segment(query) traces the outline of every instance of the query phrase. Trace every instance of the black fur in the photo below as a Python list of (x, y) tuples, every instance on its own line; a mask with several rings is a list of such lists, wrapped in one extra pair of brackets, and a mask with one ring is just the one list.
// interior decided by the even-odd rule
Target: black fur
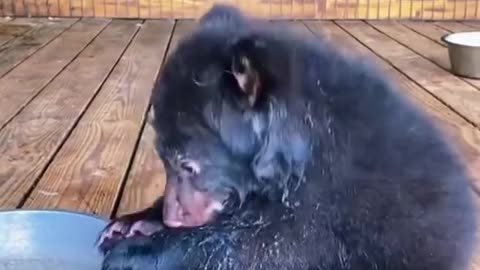
[[(431, 120), (402, 97), (392, 83), (367, 60), (342, 55), (323, 39), (300, 37), (269, 24), (247, 20), (235, 9), (225, 6), (216, 6), (200, 20), (199, 27), (181, 43), (165, 64), (152, 96), (155, 113), (154, 125), (158, 135), (158, 152), (168, 168), (172, 158), (179, 153), (208, 161), (210, 175), (197, 183), (199, 189), (228, 196), (228, 208), (213, 222), (197, 228), (164, 229), (150, 237), (133, 237), (120, 241), (106, 251), (103, 270), (192, 269), (381, 270), (466, 270), (472, 251), (475, 227), (473, 206), (466, 174), (458, 158)], [(256, 102), (249, 105), (247, 94), (241, 91), (232, 73), (236, 60), (246, 56), (261, 79), (261, 87)]]

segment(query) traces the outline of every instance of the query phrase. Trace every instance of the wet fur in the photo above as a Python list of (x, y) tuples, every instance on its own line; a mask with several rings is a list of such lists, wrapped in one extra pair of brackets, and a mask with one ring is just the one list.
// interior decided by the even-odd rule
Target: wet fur
[[(106, 252), (103, 270), (189, 269), (368, 270), (376, 269), (441, 270), (466, 270), (473, 246), (475, 223), (467, 176), (458, 158), (431, 120), (402, 97), (395, 86), (367, 60), (342, 56), (329, 44), (320, 38), (300, 39), (282, 29), (251, 31), (246, 20), (236, 10), (223, 6), (217, 6), (201, 20), (199, 28), (183, 42), (168, 60), (154, 89), (152, 100), (156, 111), (154, 124), (159, 134), (159, 148), (179, 144), (188, 137), (174, 136), (178, 130), (176, 114), (180, 111), (192, 117), (192, 132), (201, 123), (217, 136), (230, 156), (249, 164), (252, 173), (245, 173), (245, 180), (230, 186), (241, 198), (241, 203), (222, 215), (213, 223), (194, 229), (166, 229), (149, 237), (133, 237), (121, 241)], [(248, 113), (236, 111), (231, 108), (248, 108), (238, 93), (226, 90), (234, 87), (227, 82), (223, 93), (208, 85), (219, 81), (223, 71), (218, 66), (226, 66), (232, 55), (239, 51), (249, 54), (250, 59), (262, 60), (263, 74), (269, 74), (265, 95), (259, 97), (259, 104)], [(188, 78), (195, 78), (186, 88)]]

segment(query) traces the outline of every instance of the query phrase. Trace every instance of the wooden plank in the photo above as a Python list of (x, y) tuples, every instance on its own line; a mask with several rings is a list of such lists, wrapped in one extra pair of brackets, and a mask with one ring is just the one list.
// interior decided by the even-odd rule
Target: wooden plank
[(24, 208), (58, 208), (84, 211), (109, 217), (114, 206), (115, 198), (122, 185), (122, 181), (126, 176), (129, 165), (134, 153), (148, 106), (151, 91), (167, 47), (172, 30), (173, 23), (165, 21), (147, 21), (141, 28), (139, 33), (109, 77), (99, 93), (68, 139), (53, 160), (25, 204)]
[[(475, 29), (480, 29), (480, 21), (463, 21), (462, 23), (469, 26), (474, 28)], [(479, 5), (479, 17), (480, 15), (480, 3)]]
[(11, 22), (4, 22), (0, 23), (0, 46), (19, 36), (23, 34), (32, 28), (27, 26), (21, 25), (12, 24)]
[(151, 206), (155, 199), (162, 195), (164, 191), (166, 176), (164, 169), (163, 164), (155, 152), (155, 147), (154, 143), (155, 133), (150, 123), (147, 123), (143, 130), (130, 172), (126, 181), (125, 186), (120, 198), (117, 199), (121, 201), (117, 210), (113, 213), (112, 217), (129, 213)]
[(82, 20), (60, 36), (43, 49), (38, 52), (2, 78), (0, 80), (0, 114), (0, 127), (2, 127), (7, 123), (33, 98), (75, 58), (104, 27), (108, 24), (108, 20), (101, 19), (99, 20)]
[[(457, 22), (437, 22), (436, 24), (420, 22), (419, 25), (423, 25), (422, 29), (418, 32), (438, 43), (443, 46), (447, 47), (447, 44), (441, 40), (442, 36), (449, 33), (453, 32), (472, 31), (474, 30), (474, 28)], [(461, 78), (477, 88), (480, 89), (480, 80), (461, 77)], [(444, 48), (446, 60), (442, 61), (448, 63), (444, 67), (448, 70), (450, 70), (450, 62), (448, 56), (448, 48)], [(439, 29), (440, 27), (441, 31), (433, 31), (433, 29)]]
[(433, 23), (426, 23), (422, 21), (410, 21), (404, 20), (406, 21), (397, 21), (412, 30), (423, 35), (440, 44), (445, 45), (445, 44), (441, 39), (441, 37), (449, 33), (450, 32), (437, 25)]
[(436, 22), (436, 24), (450, 32), (457, 32), (470, 31), (474, 31), (475, 29), (475, 28), (459, 22), (447, 21), (445, 22)]
[[(458, 147), (468, 163), (473, 161), (480, 156), (480, 131), (428, 92), (374, 53), (343, 30), (337, 26), (330, 22), (308, 22), (307, 26), (318, 34), (325, 36), (337, 44), (347, 52), (352, 52), (361, 54), (371, 58), (383, 68), (391, 78), (397, 82), (401, 90), (418, 106), (434, 118), (434, 119)], [(480, 178), (477, 184), (480, 189)]]
[[(26, 196), (55, 154), (59, 149), (113, 68), (137, 30), (136, 21), (113, 21), (87, 48), (18, 115), (0, 132), (0, 194), (0, 208), (13, 208), (21, 204)], [(74, 46), (70, 41), (68, 46)]]
[[(123, 194), (120, 194), (120, 202), (118, 208), (113, 214), (113, 216), (121, 215), (142, 209), (151, 205), (156, 198), (163, 194), (166, 177), (163, 165), (155, 150), (154, 141), (155, 133), (150, 123), (152, 118), (152, 112), (151, 110), (149, 116), (150, 121), (147, 121), (143, 130), (130, 172), (127, 179)], [(176, 24), (167, 55), (169, 55), (176, 47), (180, 39), (185, 35), (190, 32), (193, 26), (193, 22), (180, 21)]]
[(35, 30), (29, 31), (25, 34), (16, 38), (10, 42), (0, 47), (0, 78), (10, 71), (19, 64), (49, 43), (73, 25), (79, 19), (60, 19), (48, 23), (40, 27), (36, 27)]
[[(454, 19), (458, 20), (479, 18), (479, 0), (419, 0), (415, 1), (395, 0), (321, 0), (284, 1), (262, 0), (235, 1), (229, 0), (228, 3), (235, 5), (251, 15), (274, 19), (389, 19), (393, 18), (402, 19)], [(22, 16), (104, 16), (122, 18), (160, 18), (197, 18), (215, 3), (220, 1), (212, 0), (118, 0), (114, 1), (110, 0), (20, 0), (15, 2), (15, 14)]]
[[(446, 48), (419, 34), (396, 22), (388, 21), (390, 22), (380, 21), (368, 21), (367, 23), (380, 32), (393, 39), (404, 46), (430, 60), (443, 68), (448, 70), (450, 68), (450, 64), (448, 60), (448, 52)], [(433, 24), (429, 23), (424, 23), (424, 28)]]
[[(421, 55), (440, 66), (447, 71), (450, 72), (450, 62), (447, 48), (437, 43), (422, 35), (415, 32), (396, 22), (376, 21), (367, 22), (374, 27), (374, 28), (400, 43), (404, 46)], [(480, 89), (480, 80), (471, 79), (460, 77), (459, 78), (467, 82), (478, 89)], [(466, 29), (468, 27), (461, 24), (453, 23), (453, 29)], [(427, 25), (433, 25), (429, 23), (423, 23)], [(451, 23), (445, 23), (447, 27)], [(415, 43), (411, 41), (415, 39)]]
[(480, 93), (477, 89), (461, 79), (458, 78), (400, 44), (362, 22), (356, 21), (338, 21), (337, 23), (344, 29), (359, 40), (368, 47), (401, 71), (411, 79), (415, 81), (446, 104), (478, 127), (480, 124)]

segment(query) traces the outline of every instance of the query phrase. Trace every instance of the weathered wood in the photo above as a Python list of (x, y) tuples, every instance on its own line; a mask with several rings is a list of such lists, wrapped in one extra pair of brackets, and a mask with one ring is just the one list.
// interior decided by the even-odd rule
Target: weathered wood
[(21, 64), (11, 72), (0, 79), (0, 119), (0, 128), (4, 126), (14, 116), (33, 98), (54, 78), (73, 60), (106, 25), (109, 21), (101, 19), (102, 20), (82, 20), (66, 32), (52, 42), (45, 48)]
[(419, 55), (362, 22), (356, 21), (336, 21), (340, 26), (368, 47), (401, 71), (406, 75), (452, 108), (477, 126), (480, 125), (480, 106), (478, 106), (480, 99), (480, 93), (477, 89), (461, 79), (455, 76)]
[(75, 19), (61, 19), (46, 23), (45, 23), (38, 27), (36, 27), (24, 34), (14, 39), (0, 47), (0, 78), (2, 77), (27, 58), (46, 45), (79, 20)]
[[(394, 19), (474, 19), (480, 16), (478, 0), (467, 1), (463, 0), (421, 0), (416, 1), (394, 0), (312, 0), (298, 1), (292, 0), (286, 1), (264, 0), (234, 1), (223, 1), (237, 6), (249, 14), (266, 18), (281, 19)], [(191, 1), (181, 0), (58, 0), (15, 0), (15, 14), (22, 16), (103, 16), (121, 18), (197, 18), (218, 0), (195, 0)], [(6, 12), (11, 12), (8, 6)]]
[(113, 215), (117, 216), (137, 211), (152, 205), (154, 200), (163, 194), (165, 185), (166, 175), (164, 169), (163, 164), (155, 152), (154, 143), (155, 134), (152, 125), (148, 123), (144, 127), (131, 170), (126, 182), (126, 186), (120, 199), (120, 205)]
[[(462, 23), (469, 26), (474, 28), (476, 29), (480, 29), (480, 21), (463, 21)], [(480, 14), (480, 9), (479, 12)]]
[(445, 44), (441, 39), (441, 37), (449, 33), (451, 33), (450, 32), (437, 25), (432, 23), (428, 23), (421, 21), (409, 21), (405, 20), (407, 21), (400, 21), (398, 22), (402, 24), (410, 29), (427, 37), (434, 41), (443, 45), (445, 45)]
[[(154, 141), (155, 134), (153, 128), (150, 123), (153, 115), (151, 110), (148, 116), (149, 121), (147, 121), (143, 130), (131, 169), (130, 173), (127, 178), (126, 185), (117, 210), (114, 214), (117, 216), (143, 209), (151, 205), (156, 198), (163, 194), (166, 177), (163, 165), (155, 150)], [(176, 24), (167, 54), (170, 55), (177, 45), (179, 40), (186, 34), (190, 32), (193, 26), (193, 22), (187, 22), (181, 21)]]
[[(67, 137), (79, 118), (83, 113), (111, 71), (137, 29), (136, 21), (114, 21), (57, 77), (17, 116), (0, 132), (0, 187), (0, 208), (10, 208), (17, 207), (23, 200)], [(69, 42), (67, 46), (75, 46)], [(74, 163), (80, 161), (74, 159)]]
[(139, 32), (80, 121), (77, 126), (58, 153), (24, 205), (27, 208), (58, 208), (84, 211), (109, 217), (113, 209), (115, 200), (121, 187), (137, 144), (149, 101), (150, 95), (156, 76), (165, 53), (172, 30), (173, 23), (164, 21), (148, 21), (141, 27)]
[(27, 26), (22, 25), (18, 25), (7, 22), (2, 23), (1, 21), (0, 23), (0, 46), (1, 46), (14, 38), (23, 34), (32, 28)]
[[(422, 35), (415, 32), (396, 22), (372, 21), (368, 23), (375, 28), (398, 42), (408, 48), (435, 63), (449, 72), (451, 67), (447, 48), (437, 43)], [(460, 77), (460, 78), (480, 90), (480, 80), (471, 79)], [(468, 27), (461, 24), (457, 26), (455, 22), (453, 28), (458, 29), (468, 29)], [(447, 27), (451, 23), (445, 23)], [(411, 41), (415, 39), (415, 43)]]
[[(441, 45), (446, 47), (448, 45), (441, 40), (442, 36), (452, 32), (463, 31), (471, 31), (475, 29), (470, 26), (465, 25), (458, 23), (451, 22), (439, 23), (441, 27), (435, 24), (431, 23), (421, 22), (414, 24), (421, 27), (417, 27), (416, 31)], [(480, 80), (473, 79), (461, 77), (463, 80), (480, 89)], [(448, 57), (448, 50), (445, 54), (446, 60), (442, 61), (449, 63), (445, 67), (450, 71), (450, 60)], [(414, 26), (412, 29), (416, 28)]]
[(446, 70), (450, 69), (450, 64), (448, 60), (448, 52), (446, 48), (415, 32), (396, 22), (386, 21), (370, 21), (366, 22), (382, 33), (406, 47), (430, 60)]
[(449, 31), (450, 32), (458, 32), (469, 31), (473, 31), (475, 30), (474, 27), (469, 26), (465, 24), (463, 24), (459, 22), (455, 22), (449, 21), (445, 22), (443, 21), (439, 21), (441, 22), (436, 22), (436, 26), (437, 25)]
[(382, 33), (406, 47), (430, 60), (446, 70), (450, 69), (450, 64), (448, 61), (448, 52), (446, 48), (415, 32), (396, 22), (374, 21), (366, 22)]

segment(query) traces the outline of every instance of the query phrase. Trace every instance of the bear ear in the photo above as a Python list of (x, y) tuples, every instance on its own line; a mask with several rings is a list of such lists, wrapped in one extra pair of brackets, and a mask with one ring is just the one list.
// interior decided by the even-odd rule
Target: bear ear
[(261, 86), (260, 76), (257, 70), (252, 66), (252, 62), (245, 56), (239, 56), (239, 58), (234, 58), (232, 62), (232, 73), (234, 76), (240, 89), (248, 98), (248, 102), (250, 106), (254, 106), (257, 102)]
[(265, 72), (262, 71), (262, 58), (267, 56), (262, 52), (265, 47), (264, 42), (261, 42), (258, 37), (251, 36), (238, 39), (233, 46), (233, 54), (231, 62), (231, 71), (241, 91), (247, 96), (249, 105), (254, 106), (257, 102), (264, 89), (265, 83)]

